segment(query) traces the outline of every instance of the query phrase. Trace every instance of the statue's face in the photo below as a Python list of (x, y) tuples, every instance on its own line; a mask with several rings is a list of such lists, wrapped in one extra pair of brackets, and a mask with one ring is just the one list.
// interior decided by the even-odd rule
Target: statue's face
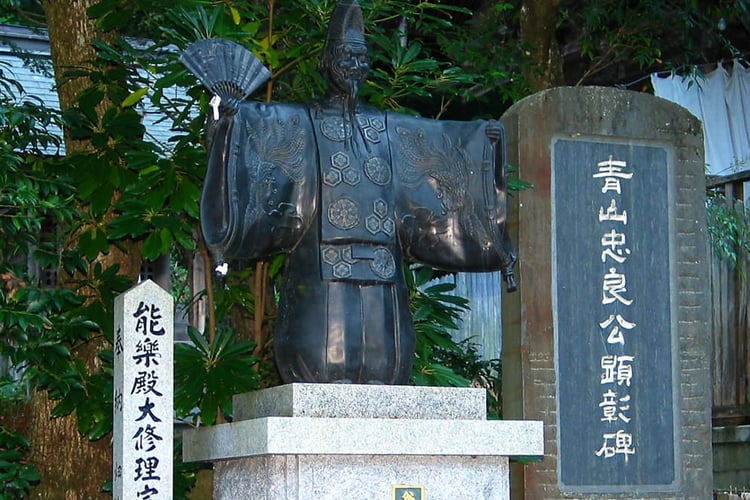
[(369, 72), (369, 57), (366, 45), (359, 43), (344, 43), (335, 47), (333, 56), (329, 69), (330, 83), (335, 91), (351, 97), (356, 97), (358, 93), (360, 85), (365, 81)]

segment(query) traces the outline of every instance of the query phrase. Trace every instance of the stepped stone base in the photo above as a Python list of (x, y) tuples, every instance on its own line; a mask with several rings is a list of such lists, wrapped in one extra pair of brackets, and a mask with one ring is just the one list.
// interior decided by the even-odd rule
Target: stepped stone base
[(436, 500), (462, 498), (509, 499), (509, 456), (541, 456), (543, 452), (542, 423), (526, 421), (485, 421), (485, 391), (480, 389), (311, 384), (291, 384), (235, 397), (234, 405), (237, 422), (189, 431), (184, 435), (184, 457), (186, 461), (214, 461), (214, 499), (259, 499), (339, 500), (343, 498), (392, 499), (412, 498)]

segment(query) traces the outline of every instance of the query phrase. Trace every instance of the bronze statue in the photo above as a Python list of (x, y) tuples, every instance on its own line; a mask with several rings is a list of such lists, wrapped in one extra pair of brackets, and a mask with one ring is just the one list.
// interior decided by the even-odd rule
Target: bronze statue
[[(257, 259), (281, 252), (287, 253), (274, 344), (278, 368), (284, 382), (322, 382), (407, 384), (415, 348), (415, 335), (403, 273), (403, 261), (423, 263), (446, 270), (465, 271), (502, 270), (509, 288), (513, 288), (514, 250), (505, 230), (506, 210), (506, 181), (503, 128), (498, 121), (438, 121), (381, 111), (358, 103), (358, 90), (367, 78), (369, 64), (362, 14), (356, 0), (341, 0), (332, 14), (321, 64), (330, 85), (324, 100), (310, 105), (266, 103), (244, 100), (252, 85), (240, 93), (230, 84), (209, 128), (209, 159), (201, 206), (202, 227), (208, 246), (227, 259)], [(182, 58), (199, 73), (197, 49)], [(208, 51), (229, 50), (220, 41)], [(201, 79), (218, 94), (216, 85)], [(262, 73), (253, 62), (251, 72)]]

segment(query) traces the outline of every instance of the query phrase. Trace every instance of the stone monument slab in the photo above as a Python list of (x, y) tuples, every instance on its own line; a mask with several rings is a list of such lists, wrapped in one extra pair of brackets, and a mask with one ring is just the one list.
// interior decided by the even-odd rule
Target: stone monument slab
[(711, 498), (711, 448), (708, 313), (705, 210), (705, 184), (700, 122), (683, 108), (650, 95), (607, 88), (558, 88), (536, 94), (514, 105), (503, 117), (509, 140), (509, 161), (535, 188), (519, 193), (516, 206), (519, 255), (520, 294), (504, 301), (503, 400), (506, 417), (543, 419), (547, 441), (545, 458), (514, 477), (514, 483), (525, 488), (525, 498)]

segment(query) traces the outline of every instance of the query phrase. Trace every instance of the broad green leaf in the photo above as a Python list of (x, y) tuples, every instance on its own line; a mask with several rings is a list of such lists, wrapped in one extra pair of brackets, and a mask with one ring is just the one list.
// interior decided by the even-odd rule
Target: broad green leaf
[(142, 253), (145, 258), (154, 260), (166, 252), (162, 240), (161, 231), (156, 231), (149, 234), (142, 245)]
[(122, 101), (121, 106), (124, 107), (129, 107), (134, 105), (140, 102), (143, 97), (148, 93), (149, 89), (148, 87), (143, 87), (133, 92), (126, 98)]

